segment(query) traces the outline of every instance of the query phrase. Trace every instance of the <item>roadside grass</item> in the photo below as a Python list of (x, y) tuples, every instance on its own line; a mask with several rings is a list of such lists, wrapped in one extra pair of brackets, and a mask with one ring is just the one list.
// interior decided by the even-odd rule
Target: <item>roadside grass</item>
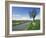
[(23, 20), (12, 20), (12, 25), (18, 25), (23, 24), (31, 21)]
[(40, 28), (40, 20), (35, 20), (33, 23), (33, 21), (28, 24), (27, 29), (28, 30), (39, 30)]
[[(32, 21), (28, 23), (30, 24), (27, 24), (26, 30), (39, 30), (40, 28), (40, 20), (35, 20), (34, 22)], [(24, 24), (22, 21), (12, 21), (12, 28), (13, 28), (17, 25), (19, 25), (23, 23)]]
[(18, 25), (21, 24), (21, 21), (12, 21), (13, 26), (14, 25)]

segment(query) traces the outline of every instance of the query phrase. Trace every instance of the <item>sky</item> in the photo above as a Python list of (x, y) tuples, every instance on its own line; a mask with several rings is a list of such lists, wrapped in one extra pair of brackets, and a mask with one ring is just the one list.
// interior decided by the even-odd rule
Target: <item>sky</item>
[[(28, 7), (12, 7), (12, 20), (33, 20), (32, 16), (31, 19), (29, 15), (30, 14), (31, 14), (33, 10), (35, 11), (36, 9), (36, 15), (35, 19), (40, 19), (40, 8), (36, 8)], [(29, 12), (30, 12), (31, 13), (29, 13)]]

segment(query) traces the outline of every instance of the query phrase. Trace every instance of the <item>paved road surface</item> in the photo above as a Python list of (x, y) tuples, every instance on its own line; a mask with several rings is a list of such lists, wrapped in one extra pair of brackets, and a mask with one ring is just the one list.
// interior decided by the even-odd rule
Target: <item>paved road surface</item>
[(26, 25), (30, 23), (29, 21), (28, 23), (20, 24), (22, 25), (17, 25), (13, 27), (13, 30), (17, 31), (24, 30), (26, 29), (28, 25)]

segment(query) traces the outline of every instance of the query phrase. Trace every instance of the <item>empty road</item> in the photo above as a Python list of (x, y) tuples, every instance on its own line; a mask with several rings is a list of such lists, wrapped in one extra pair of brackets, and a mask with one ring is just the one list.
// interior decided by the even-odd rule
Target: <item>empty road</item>
[(14, 31), (26, 30), (27, 27), (30, 22), (28, 22), (26, 23), (14, 26), (13, 28), (13, 32)]

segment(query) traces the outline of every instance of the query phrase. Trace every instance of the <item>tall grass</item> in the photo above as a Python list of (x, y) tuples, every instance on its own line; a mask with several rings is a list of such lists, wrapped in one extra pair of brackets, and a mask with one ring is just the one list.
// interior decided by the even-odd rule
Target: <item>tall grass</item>
[[(32, 20), (32, 22), (28, 24), (27, 29), (28, 30), (39, 30), (40, 28), (40, 20), (36, 20), (33, 22)], [(34, 23), (34, 24), (33, 25), (33, 23)]]

